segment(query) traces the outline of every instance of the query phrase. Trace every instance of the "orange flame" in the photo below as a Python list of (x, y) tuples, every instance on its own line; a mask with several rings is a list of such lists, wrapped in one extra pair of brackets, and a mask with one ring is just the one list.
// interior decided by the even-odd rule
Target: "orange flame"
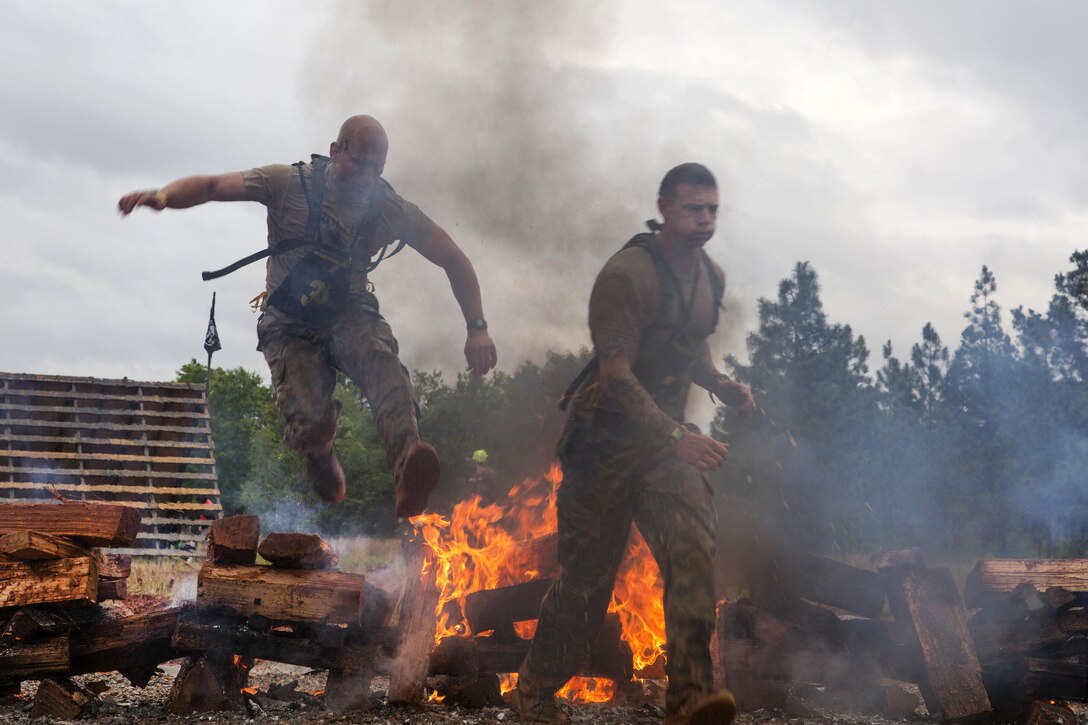
[[(432, 513), (410, 519), (433, 554), (433, 564), (424, 567), (423, 578), (433, 577), (439, 591), (435, 643), (448, 636), (468, 637), (473, 634), (462, 620), (464, 597), (475, 592), (558, 575), (558, 561), (532, 557), (531, 543), (557, 531), (556, 494), (564, 476), (556, 463), (542, 479), (527, 479), (512, 489), (505, 504), (482, 505), (478, 495), (456, 505), (448, 519)], [(623, 639), (631, 646), (636, 671), (649, 666), (664, 654), (665, 635), (662, 597), (663, 585), (658, 568), (643, 538), (633, 529), (617, 578), (609, 610), (619, 614)], [(574, 678), (559, 694), (575, 702), (604, 702), (614, 696), (615, 684), (598, 678)], [(527, 640), (535, 633), (536, 621), (514, 623), (515, 632)], [(516, 675), (507, 675), (502, 681), (503, 693), (516, 686)]]
[(259, 691), (259, 687), (255, 686), (251, 687), (241, 688), (241, 692), (247, 694), (252, 695), (256, 695)]

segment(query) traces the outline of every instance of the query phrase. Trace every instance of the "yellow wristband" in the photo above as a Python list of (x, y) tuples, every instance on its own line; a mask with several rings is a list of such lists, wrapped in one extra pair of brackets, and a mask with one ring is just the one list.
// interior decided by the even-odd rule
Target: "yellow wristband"
[(153, 195), (154, 199), (162, 204), (162, 208), (166, 208), (168, 199), (167, 195), (161, 190), (156, 190)]

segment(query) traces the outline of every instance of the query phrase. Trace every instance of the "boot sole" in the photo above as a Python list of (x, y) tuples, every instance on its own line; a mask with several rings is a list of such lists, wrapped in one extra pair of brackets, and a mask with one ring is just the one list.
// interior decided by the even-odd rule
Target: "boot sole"
[(405, 461), (398, 484), (396, 513), (398, 517), (406, 518), (418, 515), (425, 510), (429, 496), (439, 481), (441, 474), (441, 465), (436, 452), (430, 444), (420, 442), (412, 449)]

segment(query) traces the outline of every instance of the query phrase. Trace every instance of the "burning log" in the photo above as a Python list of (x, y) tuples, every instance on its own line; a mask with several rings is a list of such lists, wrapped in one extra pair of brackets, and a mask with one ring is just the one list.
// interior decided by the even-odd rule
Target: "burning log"
[(0, 645), (0, 677), (10, 680), (30, 679), (44, 674), (67, 673), (69, 669), (70, 647), (67, 635), (61, 635), (38, 641)]
[(443, 703), (470, 708), (499, 707), (504, 705), (499, 678), (495, 675), (487, 675), (477, 679), (467, 678), (463, 679), (444, 677), (436, 684), (435, 691), (442, 699)]
[(983, 676), (996, 711), (1003, 720), (1013, 721), (1022, 719), (1032, 700), (1047, 699), (1085, 701), (1088, 697), (1088, 666), (1037, 658), (1024, 658), (1016, 660), (990, 664), (984, 667)]
[(135, 543), (141, 515), (137, 509), (125, 506), (86, 502), (67, 502), (62, 504), (6, 504), (0, 507), (0, 534), (28, 530), (60, 537), (70, 538), (88, 546), (130, 547)]
[(880, 571), (887, 585), (889, 599), (894, 615), (911, 623), (919, 644), (926, 677), (920, 684), (927, 708), (945, 722), (970, 722), (988, 719), (991, 715), (991, 706), (982, 679), (982, 674), (974, 643), (967, 625), (966, 615), (951, 573), (948, 569), (912, 569), (905, 567), (885, 567)]
[(248, 679), (247, 670), (231, 658), (202, 655), (185, 658), (169, 695), (169, 710), (176, 714), (209, 713), (227, 709), (242, 702), (241, 690)]
[(21, 561), (37, 561), (89, 556), (91, 552), (86, 548), (63, 538), (29, 530), (11, 531), (0, 537), (0, 556)]
[(63, 720), (75, 720), (86, 714), (97, 700), (95, 694), (88, 689), (68, 679), (61, 680), (43, 679), (39, 685), (30, 714), (31, 719), (42, 717), (51, 717)]
[[(35, 604), (94, 604), (97, 600), (98, 571), (96, 561), (90, 556), (27, 562), (15, 560), (0, 560), (0, 607), (17, 607)], [(8, 506), (0, 506), (0, 511)]]
[(317, 535), (296, 533), (270, 533), (260, 544), (256, 552), (276, 567), (295, 569), (330, 569), (338, 564), (339, 556), (326, 541)]
[(1074, 592), (1088, 592), (1088, 559), (981, 559), (965, 580), (964, 597), (968, 607), (982, 607), (994, 595), (1013, 591), (1020, 584), (1026, 582), (1037, 590), (1045, 590), (1051, 587), (1058, 587)]
[(259, 517), (251, 515), (245, 516), (240, 515), (224, 518), (213, 522), (209, 528), (207, 562), (217, 564), (230, 564), (251, 565), (255, 563), (259, 539), (260, 529)]
[(268, 566), (204, 565), (199, 573), (197, 602), (206, 606), (223, 606), (244, 615), (259, 614), (273, 620), (304, 621), (326, 624), (351, 624), (359, 621), (363, 611), (364, 575), (334, 571), (298, 570), (279, 569)]
[(1076, 715), (1068, 705), (1050, 700), (1031, 702), (1024, 725), (1076, 725), (1077, 721)]
[(433, 567), (433, 554), (417, 539), (406, 566), (406, 580), (398, 606), (397, 621), (402, 634), (397, 656), (391, 668), (388, 695), (389, 701), (419, 703), (423, 698), (435, 628), (434, 614), (439, 598), (439, 593), (432, 576), (423, 575)]
[(810, 554), (802, 556), (795, 567), (797, 596), (873, 619), (879, 619), (884, 608), (885, 592), (877, 572), (854, 567), (829, 558)]
[(519, 621), (534, 620), (539, 617), (541, 604), (552, 583), (551, 579), (539, 579), (519, 584), (488, 590), (473, 592), (465, 597), (463, 609), (466, 623), (474, 634), (490, 630), (498, 630)]

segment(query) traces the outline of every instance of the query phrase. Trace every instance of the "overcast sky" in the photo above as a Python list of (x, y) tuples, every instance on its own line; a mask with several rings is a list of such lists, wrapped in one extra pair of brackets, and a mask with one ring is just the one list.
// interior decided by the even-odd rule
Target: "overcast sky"
[[(210, 284), (198, 276), (265, 245), (262, 206), (226, 204), (119, 219), (114, 207), (121, 194), (191, 174), (229, 171), (326, 152), (343, 118), (361, 112), (379, 117), (392, 138), (386, 178), (454, 236), (476, 265), (502, 367), (588, 342), (584, 311), (593, 276), (605, 259), (652, 216), (659, 177), (677, 162), (700, 160), (718, 174), (724, 209), (708, 250), (728, 270), (729, 309), (717, 347), (740, 355), (760, 297), (772, 297), (797, 260), (809, 260), (820, 275), (826, 311), (865, 336), (878, 368), (880, 343), (890, 338), (902, 358), (929, 321), (954, 348), (974, 281), (984, 263), (995, 271), (1002, 307), (1044, 307), (1073, 250), (1088, 246), (1088, 94), (1083, 93), (1088, 5), (1078, 2), (555, 2), (545, 1), (324, 3), (281, 1), (152, 3), (0, 0), (0, 213), (3, 245), (0, 371), (165, 380), (192, 356), (199, 359), (212, 291), (223, 345), (214, 363), (266, 372), (247, 301), (264, 286), (261, 264)], [(461, 369), (464, 325), (442, 273), (408, 250), (376, 271), (374, 281), (409, 368)]]

